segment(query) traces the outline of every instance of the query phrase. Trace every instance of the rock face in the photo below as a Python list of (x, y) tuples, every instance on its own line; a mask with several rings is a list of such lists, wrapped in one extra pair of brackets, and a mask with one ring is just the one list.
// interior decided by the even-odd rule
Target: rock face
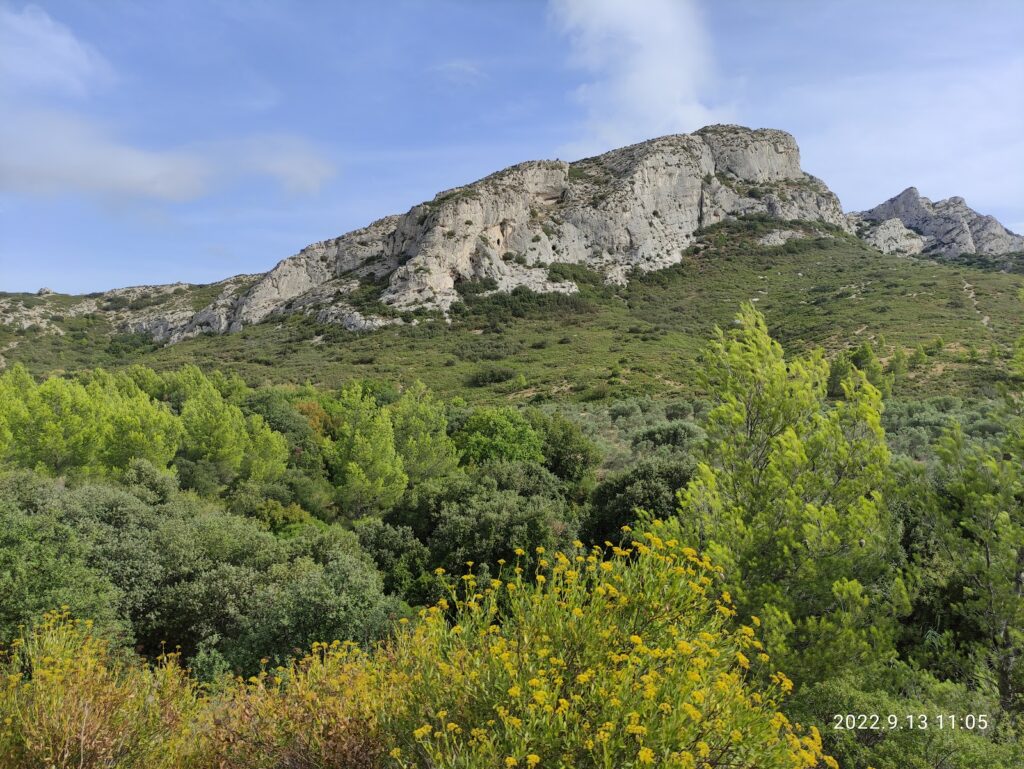
[(856, 230), (858, 236), (867, 243), (883, 253), (912, 255), (920, 253), (924, 250), (924, 238), (908, 228), (897, 218), (892, 218), (879, 222), (875, 222), (865, 219), (861, 214), (851, 214), (849, 218)]
[[(233, 331), (280, 313), (303, 311), (356, 330), (398, 321), (395, 314), (421, 308), (445, 313), (459, 299), (459, 284), (486, 280), (500, 292), (523, 286), (539, 292), (575, 292), (573, 282), (548, 280), (548, 264), (579, 263), (601, 272), (612, 282), (625, 282), (632, 270), (651, 271), (677, 263), (698, 229), (734, 215), (765, 214), (775, 218), (819, 221), (852, 231), (837, 199), (821, 181), (801, 171), (798, 146), (791, 135), (778, 130), (753, 130), (736, 126), (712, 126), (688, 135), (667, 136), (576, 162), (540, 161), (521, 163), (463, 187), (451, 189), (401, 215), (390, 216), (335, 239), (316, 243), (281, 262), (241, 294), (221, 297), (183, 323), (178, 319), (162, 324), (152, 317), (146, 326), (160, 338), (173, 341), (200, 333)], [(365, 306), (366, 287), (379, 286), (377, 311)]]
[(603, 274), (609, 282), (625, 283), (633, 271), (651, 271), (678, 263), (699, 229), (727, 218), (757, 213), (781, 220), (813, 221), (853, 232), (837, 198), (820, 180), (801, 171), (799, 150), (793, 136), (781, 131), (716, 124), (687, 135), (666, 136), (575, 162), (537, 161), (516, 165), (468, 185), (449, 190), (403, 214), (385, 217), (360, 230), (310, 245), (260, 276), (238, 276), (182, 296), (173, 286), (118, 290), (135, 293), (118, 298), (111, 291), (98, 300), (105, 305), (147, 305), (118, 319), (122, 328), (172, 342), (199, 334), (231, 332), (278, 315), (299, 312), (355, 330), (402, 322), (407, 311), (430, 310), (445, 314), (459, 298), (462, 284), (485, 281), (498, 292), (522, 286), (538, 292), (577, 292), (573, 282), (549, 280), (548, 266), (554, 263), (582, 264)]
[[(868, 233), (867, 240), (879, 231), (883, 225), (894, 219), (921, 236), (924, 253), (945, 256), (958, 256), (962, 254), (975, 254), (996, 255), (1024, 251), (1024, 237), (1011, 232), (1004, 227), (993, 217), (980, 214), (969, 207), (961, 196), (934, 202), (921, 196), (916, 188), (911, 187), (885, 202), (858, 215), (865, 221), (880, 224)], [(880, 235), (883, 242), (888, 236)]]

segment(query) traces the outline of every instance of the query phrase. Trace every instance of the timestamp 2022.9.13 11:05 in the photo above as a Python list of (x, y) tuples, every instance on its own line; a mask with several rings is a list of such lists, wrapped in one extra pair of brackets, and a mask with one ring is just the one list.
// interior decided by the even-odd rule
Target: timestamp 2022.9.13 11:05
[(990, 722), (987, 714), (931, 714), (919, 713), (897, 714), (851, 713), (837, 713), (832, 715), (832, 729), (838, 731), (883, 731), (904, 730), (908, 731), (953, 730), (986, 731), (989, 727)]

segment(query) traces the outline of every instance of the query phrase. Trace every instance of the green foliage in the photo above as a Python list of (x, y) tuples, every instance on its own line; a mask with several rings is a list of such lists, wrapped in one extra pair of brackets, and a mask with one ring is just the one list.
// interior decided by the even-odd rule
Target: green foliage
[(455, 436), (456, 443), (461, 451), (465, 462), (481, 465), (497, 460), (540, 462), (544, 460), (542, 439), (524, 416), (511, 407), (484, 407), (473, 411)]
[(889, 455), (880, 421), (881, 396), (861, 372), (854, 372), (843, 384), (844, 399), (830, 409), (826, 402), (827, 365), (820, 352), (786, 361), (781, 346), (769, 336), (763, 317), (747, 304), (729, 334), (719, 331), (705, 354), (704, 382), (715, 403), (707, 421), (708, 443), (705, 457), (682, 496), (679, 515), (688, 539), (725, 566), (725, 578), (743, 610), (763, 616), (770, 650), (805, 680), (817, 680), (842, 669), (893, 654), (888, 626), (903, 604), (893, 600), (890, 552), (894, 527), (877, 491), (887, 475)]
[(406, 488), (408, 477), (404, 471), (402, 458), (396, 449), (394, 431), (389, 415), (360, 385), (352, 385), (342, 390), (336, 398), (325, 398), (321, 401), (326, 417), (326, 439), (323, 453), (333, 481), (338, 487), (339, 501), (347, 515), (355, 517), (371, 512), (378, 512), (395, 504)]
[[(0, 644), (8, 644), (17, 636), (19, 628), (53, 607), (65, 606), (77, 615), (93, 618), (104, 630), (119, 629), (116, 614), (119, 592), (108, 579), (90, 569), (87, 563), (87, 549), (73, 529), (62, 522), (59, 517), (47, 514), (31, 514), (21, 509), (9, 497), (0, 497)], [(25, 476), (19, 476), (17, 480), (24, 483)]]
[[(940, 682), (925, 673), (897, 665), (887, 669), (875, 667), (871, 683), (864, 685), (862, 677), (845, 673), (815, 685), (802, 694), (795, 705), (797, 717), (832, 726), (836, 714), (883, 714), (880, 723), (887, 726), (889, 714), (897, 716), (900, 729), (856, 730), (822, 728), (826, 750), (835, 757), (841, 767), (864, 767), (926, 769), (941, 766), (951, 769), (1010, 769), (1024, 763), (1024, 749), (1019, 730), (1009, 719), (998, 720), (992, 714), (998, 711), (998, 704), (979, 690), (949, 681)], [(964, 717), (970, 714), (972, 724), (978, 724), (978, 715), (984, 715), (988, 729), (964, 729)], [(908, 728), (908, 717), (916, 719), (913, 723), (919, 725), (923, 716), (927, 721), (927, 730)], [(958, 728), (949, 728), (952, 715)], [(909, 692), (901, 697), (893, 692)]]
[(1024, 483), (1020, 471), (1024, 458), (1024, 422), (1018, 421), (1001, 445), (970, 444), (958, 428), (953, 428), (940, 444), (938, 452), (944, 467), (943, 492), (951, 498), (942, 525), (942, 549), (951, 560), (952, 571), (946, 595), (955, 596), (950, 607), (959, 621), (961, 640), (974, 645), (998, 690), (1002, 708), (1024, 713), (1024, 546)]
[(601, 458), (599, 450), (595, 443), (585, 435), (578, 423), (559, 413), (548, 415), (533, 410), (528, 416), (534, 429), (542, 436), (542, 452), (545, 466), (556, 476), (569, 484), (578, 485), (590, 477)]
[(431, 478), (445, 476), (455, 471), (459, 462), (459, 455), (454, 443), (448, 435), (448, 423), (444, 406), (433, 397), (421, 382), (416, 382), (404, 392), (399, 399), (387, 408), (393, 425), (395, 446), (411, 486)]
[(591, 504), (580, 527), (580, 537), (584, 542), (601, 544), (607, 541), (617, 542), (621, 536), (621, 527), (631, 525), (645, 512), (661, 518), (670, 515), (677, 505), (677, 492), (686, 487), (692, 477), (693, 461), (678, 459), (659, 459), (655, 460), (641, 460), (629, 468), (605, 479), (596, 487), (591, 498)]
[(89, 484), (72, 490), (31, 475), (0, 476), (0, 511), (5, 525), (0, 540), (0, 564), (11, 564), (9, 591), (3, 599), (1, 634), (8, 638), (46, 602), (67, 605), (108, 625), (125, 624), (140, 649), (154, 657), (171, 641), (207, 672), (227, 667), (244, 673), (256, 670), (262, 657), (281, 660), (320, 637), (348, 638), (364, 642), (382, 636), (390, 618), (400, 610), (396, 601), (385, 597), (380, 576), (350, 531), (310, 524), (299, 527), (289, 538), (277, 538), (254, 521), (164, 486), (161, 476), (137, 464), (131, 472), (131, 488)]
[(52, 377), (38, 386), (22, 367), (16, 366), (0, 376), (0, 449), (5, 450), (2, 459), (22, 467), (41, 467), (54, 474), (104, 475), (124, 470), (132, 458), (143, 458), (159, 467), (167, 467), (173, 458), (184, 435), (182, 427), (166, 406), (153, 401), (127, 378), (96, 371), (88, 383)]

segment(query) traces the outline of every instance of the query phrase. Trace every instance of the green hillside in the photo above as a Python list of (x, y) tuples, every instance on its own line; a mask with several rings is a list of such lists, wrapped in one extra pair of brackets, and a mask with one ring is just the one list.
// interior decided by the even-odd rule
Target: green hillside
[[(552, 273), (576, 281), (582, 290), (576, 295), (539, 295), (520, 289), (509, 295), (486, 295), (487, 285), (466, 283), (450, 324), (427, 316), (417, 323), (358, 333), (319, 323), (304, 315), (285, 316), (233, 334), (201, 337), (166, 346), (117, 331), (120, 306), (72, 317), (80, 297), (8, 295), (4, 299), (33, 304), (58, 332), (36, 333), (0, 325), (0, 355), (39, 374), (102, 366), (115, 368), (139, 362), (164, 371), (186, 363), (238, 372), (249, 384), (305, 382), (334, 386), (351, 379), (374, 378), (405, 383), (420, 379), (436, 391), (460, 395), (470, 401), (618, 398), (644, 394), (660, 397), (691, 393), (696, 354), (715, 325), (727, 325), (741, 302), (750, 300), (766, 315), (772, 333), (794, 352), (821, 345), (829, 355), (870, 340), (884, 361), (900, 347), (909, 358), (920, 345), (929, 353), (897, 384), (898, 393), (911, 397), (951, 393), (991, 395), (1020, 329), (1018, 294), (1024, 276), (879, 253), (846, 234), (793, 240), (777, 248), (757, 245), (760, 236), (778, 227), (774, 222), (750, 218), (709, 227), (679, 266), (634, 277), (626, 287), (605, 285), (597, 274), (574, 265), (552, 265)], [(211, 295), (209, 287), (192, 287), (199, 305)]]

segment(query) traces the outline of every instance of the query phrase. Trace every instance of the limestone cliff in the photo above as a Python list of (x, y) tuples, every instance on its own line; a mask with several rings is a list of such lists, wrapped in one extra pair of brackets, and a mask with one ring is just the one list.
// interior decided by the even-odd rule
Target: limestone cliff
[[(632, 270), (651, 271), (677, 263), (698, 229), (731, 216), (761, 213), (775, 218), (820, 221), (851, 230), (838, 200), (821, 181), (801, 171), (798, 146), (791, 135), (778, 130), (753, 130), (736, 126), (710, 126), (692, 134), (663, 137), (576, 162), (534, 161), (513, 166), (469, 185), (446, 191), (400, 215), (390, 216), (335, 239), (316, 243), (284, 260), (242, 292), (226, 291), (197, 313), (151, 314), (133, 321), (130, 327), (173, 341), (200, 333), (234, 331), (277, 314), (303, 311), (356, 330), (394, 322), (398, 312), (420, 309), (446, 312), (457, 299), (459, 284), (486, 280), (501, 291), (523, 286), (539, 292), (576, 292), (574, 283), (549, 281), (547, 266), (553, 263), (580, 263), (603, 273), (611, 282), (625, 282)], [(366, 302), (368, 287), (380, 303)]]
[(877, 227), (868, 228), (867, 236), (885, 238), (886, 234), (875, 235), (884, 226), (892, 230), (890, 223), (894, 219), (920, 236), (923, 252), (937, 256), (957, 256), (964, 254), (998, 255), (1024, 251), (1024, 237), (1008, 230), (993, 217), (980, 214), (968, 206), (962, 197), (953, 197), (935, 202), (921, 196), (916, 188), (910, 187), (891, 199), (857, 216), (869, 223), (879, 223)]

